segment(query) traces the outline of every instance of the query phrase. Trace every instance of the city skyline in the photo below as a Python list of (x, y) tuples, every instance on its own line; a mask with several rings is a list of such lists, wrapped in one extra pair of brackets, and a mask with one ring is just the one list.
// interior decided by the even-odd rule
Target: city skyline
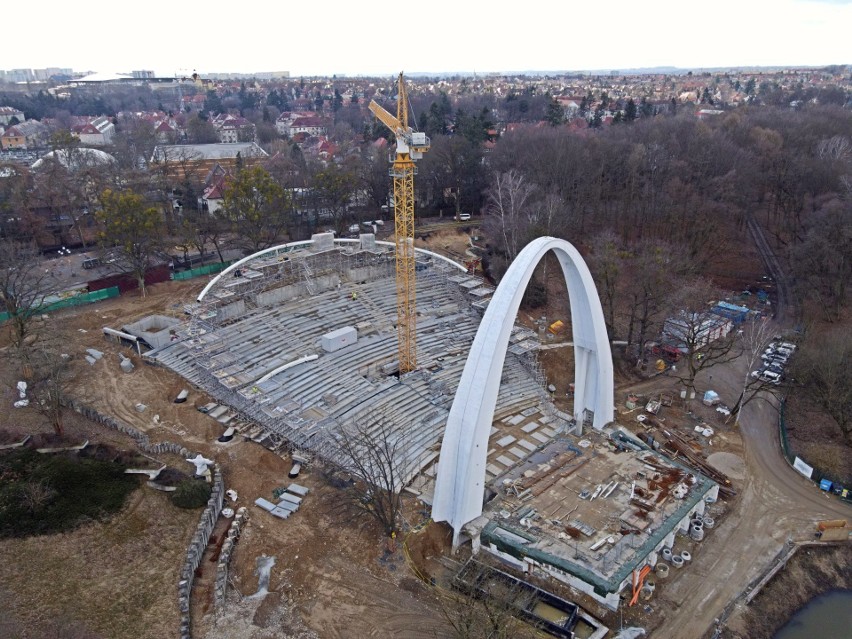
[[(8, 33), (0, 47), (6, 69), (59, 67), (110, 73), (149, 69), (161, 76), (187, 75), (193, 72), (245, 73), (282, 70), (293, 76), (385, 76), (399, 73), (521, 73), (527, 71), (580, 71), (673, 67), (681, 69), (816, 66), (852, 63), (846, 30), (852, 22), (852, 0), (745, 0), (721, 0), (711, 5), (688, 6), (672, 0), (657, 2), (651, 11), (641, 11), (635, 2), (614, 1), (603, 13), (598, 6), (558, 6), (543, 12), (515, 11), (486, 13), (480, 8), (435, 0), (424, 18), (403, 19), (395, 25), (389, 11), (333, 2), (334, 23), (323, 24), (326, 10), (314, 17), (311, 7), (294, 7), (283, 13), (252, 0), (222, 10), (172, 6), (165, 21), (161, 12), (144, 13), (130, 9), (107, 13), (89, 0), (51, 7), (51, 18), (35, 47), (30, 33)], [(84, 34), (73, 45), (68, 47), (69, 34)], [(243, 29), (228, 33), (233, 24), (243, 24)]]

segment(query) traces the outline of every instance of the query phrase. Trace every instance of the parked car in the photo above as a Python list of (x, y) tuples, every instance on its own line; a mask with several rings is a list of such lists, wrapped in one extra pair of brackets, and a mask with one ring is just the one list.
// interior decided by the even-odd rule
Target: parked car
[(458, 217), (459, 221), (469, 221), (471, 218), (471, 214), (467, 213), (460, 213)]
[(766, 370), (761, 373), (758, 379), (761, 381), (777, 385), (781, 384), (781, 374), (772, 371)]

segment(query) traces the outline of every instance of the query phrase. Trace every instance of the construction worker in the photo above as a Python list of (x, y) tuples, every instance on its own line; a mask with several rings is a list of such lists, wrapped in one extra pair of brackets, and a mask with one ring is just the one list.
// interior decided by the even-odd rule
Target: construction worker
[(357, 292), (353, 291), (352, 294), (352, 299), (353, 301), (357, 299)]

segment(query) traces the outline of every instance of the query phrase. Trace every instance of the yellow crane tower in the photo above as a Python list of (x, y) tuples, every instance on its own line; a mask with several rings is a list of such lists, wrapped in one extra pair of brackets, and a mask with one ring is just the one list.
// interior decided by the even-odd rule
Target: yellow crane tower
[(397, 320), (399, 369), (400, 375), (416, 369), (416, 291), (414, 245), (414, 176), (416, 172), (415, 164), (430, 147), (430, 140), (424, 133), (415, 131), (408, 124), (408, 107), (407, 92), (402, 72), (398, 78), (397, 116), (396, 117), (372, 100), (369, 105), (370, 111), (396, 135), (396, 155), (389, 174), (393, 177), (393, 188), (395, 211), (395, 252), (397, 299)]

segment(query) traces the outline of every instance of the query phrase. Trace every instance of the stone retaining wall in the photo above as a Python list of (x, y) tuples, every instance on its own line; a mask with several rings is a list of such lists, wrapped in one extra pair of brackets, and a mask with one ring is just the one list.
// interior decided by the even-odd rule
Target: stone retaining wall
[(236, 515), (227, 532), (226, 539), (222, 545), (217, 566), (216, 577), (214, 591), (214, 605), (217, 612), (222, 612), (226, 598), (229, 563), (233, 549), (240, 536), (242, 529), (248, 520), (248, 511), (246, 507), (240, 507)]
[[(214, 472), (211, 493), (188, 548), (180, 573), (178, 585), (178, 604), (180, 612), (180, 626), (178, 636), (182, 639), (191, 639), (190, 597), (196, 571), (207, 546), (209, 538), (223, 507), (225, 488), (221, 470), (216, 468)], [(104, 415), (92, 408), (70, 400), (67, 406), (92, 421), (130, 436), (141, 450), (149, 454), (175, 454), (185, 459), (192, 457), (193, 453), (183, 446), (169, 441), (151, 443), (147, 434), (110, 416)], [(248, 518), (245, 512), (240, 525)], [(217, 584), (219, 575), (217, 568)]]
[(190, 612), (191, 592), (196, 570), (201, 560), (208, 543), (210, 535), (222, 509), (225, 489), (221, 471), (217, 468), (214, 474), (211, 495), (201, 517), (186, 553), (185, 561), (181, 570), (178, 585), (178, 602), (181, 615), (179, 638), (184, 639), (191, 639), (191, 617)]
[(110, 416), (103, 415), (93, 408), (80, 404), (70, 399), (67, 406), (90, 420), (127, 435), (131, 437), (142, 451), (151, 454), (163, 454), (170, 453), (178, 455), (185, 459), (194, 456), (188, 449), (176, 443), (167, 441), (152, 443), (147, 434)]

